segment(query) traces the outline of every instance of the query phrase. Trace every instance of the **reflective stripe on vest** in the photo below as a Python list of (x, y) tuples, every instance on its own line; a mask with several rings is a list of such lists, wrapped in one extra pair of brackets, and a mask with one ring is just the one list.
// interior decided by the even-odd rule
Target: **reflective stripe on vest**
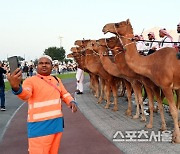
[(29, 104), (28, 116), (28, 120), (29, 122), (33, 122), (41, 120), (47, 120), (53, 117), (55, 118), (60, 117), (62, 116), (61, 105), (61, 99), (56, 99), (47, 101), (40, 102), (36, 102), (32, 104)]
[(63, 98), (65, 98), (69, 96), (72, 96), (68, 93), (67, 93), (63, 95)]
[(56, 111), (51, 111), (42, 113), (36, 114), (33, 115), (33, 119), (35, 120), (48, 117), (54, 116), (62, 114), (63, 113), (59, 110), (54, 110)]
[(61, 103), (61, 99), (56, 99), (54, 100), (47, 101), (41, 102), (37, 102), (33, 103), (33, 108), (37, 108), (42, 107), (53, 105)]

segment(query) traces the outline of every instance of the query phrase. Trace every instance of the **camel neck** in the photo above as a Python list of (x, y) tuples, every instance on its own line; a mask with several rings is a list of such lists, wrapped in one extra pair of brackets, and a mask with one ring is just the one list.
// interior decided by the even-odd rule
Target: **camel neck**
[(146, 56), (143, 56), (138, 53), (135, 42), (133, 44), (132, 41), (128, 40), (129, 39), (122, 38), (122, 41), (125, 47), (125, 59), (129, 67), (135, 72), (142, 75), (147, 74), (151, 73), (150, 72), (148, 68), (150, 62), (148, 61)]
[(101, 53), (100, 58), (100, 60), (102, 64), (104, 69), (110, 74), (114, 76), (119, 77), (120, 75), (119, 69), (117, 67), (115, 63), (111, 60), (109, 56), (103, 56)]

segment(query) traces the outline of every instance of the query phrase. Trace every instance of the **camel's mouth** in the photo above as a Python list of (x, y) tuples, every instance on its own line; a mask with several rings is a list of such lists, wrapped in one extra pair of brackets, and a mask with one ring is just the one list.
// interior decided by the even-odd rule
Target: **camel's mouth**
[(110, 31), (107, 30), (103, 30), (103, 33), (106, 34)]

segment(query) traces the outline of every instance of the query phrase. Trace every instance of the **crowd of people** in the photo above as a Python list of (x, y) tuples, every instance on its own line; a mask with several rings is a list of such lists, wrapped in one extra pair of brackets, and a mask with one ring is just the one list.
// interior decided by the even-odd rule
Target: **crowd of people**
[[(166, 28), (164, 28), (159, 30), (159, 36), (162, 40), (161, 41), (157, 41), (155, 36), (154, 32), (149, 32), (148, 35), (148, 41), (145, 41), (143, 35), (135, 35), (134, 40), (136, 41), (136, 45), (137, 49), (139, 52), (139, 54), (146, 56), (151, 54), (155, 52), (155, 51), (165, 47), (174, 47), (178, 50), (180, 50), (180, 43), (177, 42), (180, 42), (180, 36), (179, 34), (179, 38), (175, 44), (173, 41), (173, 37), (167, 32)], [(180, 33), (180, 22), (177, 26), (177, 33)]]

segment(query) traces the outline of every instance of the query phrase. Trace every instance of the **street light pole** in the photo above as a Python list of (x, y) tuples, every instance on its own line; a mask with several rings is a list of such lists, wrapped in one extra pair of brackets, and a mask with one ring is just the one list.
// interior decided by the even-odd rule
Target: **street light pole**
[(60, 49), (62, 46), (62, 41), (63, 37), (61, 36), (59, 36), (60, 42)]

